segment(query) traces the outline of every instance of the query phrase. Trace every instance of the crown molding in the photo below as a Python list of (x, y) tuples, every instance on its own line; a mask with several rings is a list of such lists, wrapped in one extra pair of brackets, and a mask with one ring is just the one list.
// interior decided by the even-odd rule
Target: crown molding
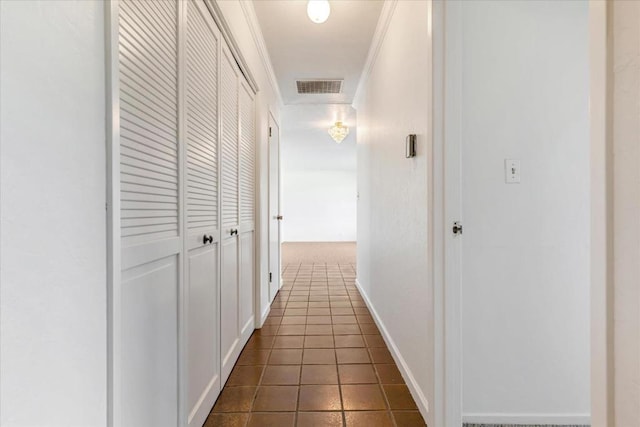
[(353, 99), (352, 105), (355, 107), (359, 102), (366, 83), (376, 62), (380, 49), (384, 40), (394, 12), (398, 0), (385, 0), (378, 21), (372, 40), (365, 64), (361, 75), (359, 81), (356, 92)]
[(283, 100), (267, 48), (263, 33), (258, 20), (252, 0), (240, 0), (239, 2), (252, 36), (262, 62), (268, 77), (269, 82), (275, 93), (280, 106), (284, 105)]

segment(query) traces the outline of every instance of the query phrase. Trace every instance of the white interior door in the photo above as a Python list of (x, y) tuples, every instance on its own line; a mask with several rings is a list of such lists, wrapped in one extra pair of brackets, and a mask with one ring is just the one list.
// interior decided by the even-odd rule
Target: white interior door
[(185, 269), (185, 287), (188, 316), (186, 320), (187, 340), (187, 413), (189, 426), (202, 426), (221, 389), (220, 360), (220, 326), (219, 246), (220, 234), (218, 197), (218, 67), (220, 35), (210, 14), (201, 0), (191, 0), (185, 5), (187, 18), (184, 91), (184, 120), (186, 133), (185, 168), (185, 237), (186, 264)]
[(255, 118), (254, 93), (242, 78), (239, 90), (239, 178), (240, 204), (239, 251), (239, 269), (240, 273), (239, 282), (240, 289), (239, 296), (240, 305), (239, 310), (241, 333), (241, 344), (243, 345), (253, 332), (255, 324), (255, 251), (256, 161)]
[(162, 426), (175, 427), (178, 423), (178, 329), (181, 251), (183, 246), (180, 222), (180, 158), (178, 142), (178, 6), (176, 1), (160, 1), (148, 2), (123, 0), (118, 3), (119, 96), (120, 156), (121, 285), (114, 293), (113, 354), (113, 409), (114, 425), (133, 426)]
[(280, 205), (280, 153), (279, 126), (270, 114), (269, 123), (269, 210), (269, 276), (270, 280), (269, 291), (270, 302), (274, 299), (281, 286), (281, 221), (282, 219)]
[(221, 204), (222, 208), (221, 249), (221, 343), (222, 369), (222, 384), (226, 381), (241, 350), (240, 339), (239, 288), (239, 247), (238, 243), (239, 213), (238, 115), (238, 83), (239, 71), (232, 56), (225, 45), (222, 49), (220, 68), (221, 72), (220, 89), (222, 129), (221, 150)]

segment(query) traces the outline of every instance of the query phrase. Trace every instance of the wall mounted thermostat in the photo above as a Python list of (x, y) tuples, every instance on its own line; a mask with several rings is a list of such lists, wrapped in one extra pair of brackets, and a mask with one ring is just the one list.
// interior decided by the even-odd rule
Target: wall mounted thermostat
[(505, 183), (511, 184), (520, 183), (520, 160), (514, 159), (505, 159)]
[(411, 158), (416, 156), (416, 142), (417, 138), (416, 134), (409, 134), (406, 138), (406, 158)]

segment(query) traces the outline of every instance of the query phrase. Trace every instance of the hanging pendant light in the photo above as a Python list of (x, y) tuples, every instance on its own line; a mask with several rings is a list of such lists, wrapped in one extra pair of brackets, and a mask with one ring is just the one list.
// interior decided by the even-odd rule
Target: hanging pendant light
[(321, 24), (325, 22), (328, 18), (330, 14), (330, 5), (328, 0), (309, 0), (307, 7), (307, 13), (309, 18), (315, 23)]
[(349, 129), (346, 125), (345, 127), (342, 122), (338, 121), (328, 131), (329, 134), (336, 143), (340, 144), (346, 137), (349, 133)]

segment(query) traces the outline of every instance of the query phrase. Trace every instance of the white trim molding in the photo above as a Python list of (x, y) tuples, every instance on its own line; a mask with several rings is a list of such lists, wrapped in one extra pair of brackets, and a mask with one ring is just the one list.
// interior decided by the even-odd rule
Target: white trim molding
[(359, 81), (355, 95), (351, 104), (354, 106), (358, 104), (366, 83), (372, 70), (383, 42), (396, 6), (398, 0), (386, 0), (383, 5), (373, 37), (364, 67), (361, 75)]
[(488, 413), (476, 414), (470, 413), (468, 414), (463, 414), (463, 424), (512, 425), (520, 425), (524, 427), (528, 425), (567, 426), (585, 426), (590, 425), (590, 414), (516, 414), (494, 413)]
[(422, 390), (419, 386), (415, 378), (399, 350), (371, 302), (358, 279), (356, 279), (355, 283), (368, 308), (371, 313), (374, 320), (402, 375), (409, 389), (412, 396), (416, 402), (418, 408), (424, 419), (427, 419), (427, 415), (429, 411), (429, 402)]
[(240, 5), (248, 25), (256, 47), (268, 77), (269, 82), (276, 95), (279, 105), (283, 106), (283, 101), (281, 93), (269, 54), (267, 49), (262, 30), (259, 23), (255, 10), (255, 8), (252, 1), (240, 0)]

